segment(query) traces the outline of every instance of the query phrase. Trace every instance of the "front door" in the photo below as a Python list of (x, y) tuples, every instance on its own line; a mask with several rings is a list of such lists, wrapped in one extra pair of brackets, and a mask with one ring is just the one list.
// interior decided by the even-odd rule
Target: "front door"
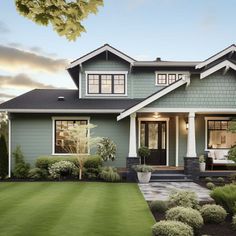
[[(151, 153), (150, 157), (146, 159), (146, 164), (151, 165), (166, 165), (166, 121), (141, 121), (140, 134), (140, 146), (146, 146), (150, 149)], [(143, 159), (142, 162), (143, 164)]]

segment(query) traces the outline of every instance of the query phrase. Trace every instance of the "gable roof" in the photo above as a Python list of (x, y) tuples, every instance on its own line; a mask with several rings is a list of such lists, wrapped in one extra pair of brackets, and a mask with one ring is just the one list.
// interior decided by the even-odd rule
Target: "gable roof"
[(228, 47), (214, 55), (202, 62), (196, 65), (195, 69), (200, 69), (206, 66), (222, 57), (228, 54), (229, 53), (234, 53), (236, 50), (236, 45), (234, 44), (232, 44), (232, 45)]
[(106, 51), (108, 51), (112, 53), (133, 65), (134, 61), (135, 63), (135, 59), (134, 59), (120, 51), (113, 47), (108, 44), (106, 44), (102, 46), (87, 54), (70, 63), (67, 67), (66, 69), (69, 69), (79, 65), (88, 60)]
[(190, 78), (188, 77), (183, 77), (183, 78), (179, 80), (160, 90), (151, 95), (142, 101), (132, 106), (121, 113), (117, 118), (118, 121), (141, 109), (142, 108), (155, 101), (167, 94), (181, 86), (185, 84), (187, 84), (187, 86), (190, 82)]
[[(10, 100), (4, 103), (0, 104), (0, 111), (18, 112), (27, 113), (64, 113), (100, 113), (120, 113), (125, 109), (141, 101), (141, 99), (126, 99), (128, 98), (120, 99), (91, 99), (93, 98), (85, 99), (78, 99), (78, 90), (60, 89), (36, 89), (17, 97)], [(64, 101), (58, 101), (58, 97), (65, 97)]]

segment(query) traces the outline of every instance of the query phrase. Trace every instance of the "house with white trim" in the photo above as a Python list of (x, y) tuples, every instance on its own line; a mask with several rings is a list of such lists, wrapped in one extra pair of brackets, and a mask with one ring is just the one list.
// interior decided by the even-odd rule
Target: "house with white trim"
[[(153, 61), (138, 61), (109, 45), (105, 45), (85, 55), (70, 63), (66, 69), (76, 86), (76, 90), (62, 89), (36, 89), (6, 102), (0, 105), (0, 110), (8, 112), (9, 120), (9, 174), (12, 167), (12, 153), (16, 146), (20, 145), (27, 161), (33, 165), (37, 157), (42, 156), (70, 155), (64, 148), (67, 142), (66, 135), (67, 129), (74, 124), (87, 124), (91, 123), (97, 126), (90, 135), (101, 137), (109, 137), (117, 144), (117, 159), (109, 165), (124, 168), (139, 162), (137, 150), (140, 146), (147, 146), (151, 151), (151, 156), (147, 160), (147, 164), (158, 166), (185, 166), (186, 173), (190, 174), (195, 171), (194, 166), (198, 161), (198, 156), (208, 151), (212, 152), (220, 150), (227, 151), (236, 141), (236, 134), (228, 131), (229, 122), (236, 116), (236, 46), (232, 45), (203, 61), (165, 61), (158, 58)], [(96, 151), (88, 147), (81, 147), (81, 154), (92, 154)]]

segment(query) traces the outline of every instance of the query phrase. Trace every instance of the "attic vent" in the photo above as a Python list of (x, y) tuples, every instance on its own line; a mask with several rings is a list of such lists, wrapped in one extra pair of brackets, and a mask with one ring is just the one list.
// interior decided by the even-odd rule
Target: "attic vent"
[(162, 58), (158, 57), (157, 56), (156, 61), (161, 61), (161, 59)]
[(64, 96), (59, 96), (58, 99), (58, 101), (64, 101), (65, 100)]

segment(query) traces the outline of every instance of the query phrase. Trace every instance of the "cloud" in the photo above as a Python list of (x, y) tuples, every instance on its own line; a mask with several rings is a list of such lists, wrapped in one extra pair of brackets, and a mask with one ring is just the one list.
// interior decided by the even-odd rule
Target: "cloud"
[(0, 88), (22, 88), (31, 89), (38, 88), (45, 89), (56, 88), (55, 86), (49, 85), (43, 84), (45, 83), (38, 82), (29, 77), (28, 75), (24, 74), (19, 74), (15, 76), (6, 76), (0, 75)]
[(9, 33), (10, 31), (7, 27), (5, 23), (1, 21), (0, 22), (0, 33)]
[(4, 69), (4, 70), (8, 69), (11, 70), (22, 69), (27, 69), (39, 71), (49, 72), (54, 73), (65, 69), (65, 66), (69, 63), (64, 59), (55, 59), (50, 57), (39, 55), (33, 52), (30, 52), (15, 48), (6, 46), (0, 45), (0, 68)]
[(0, 93), (0, 99), (5, 98), (14, 98), (15, 96), (15, 95), (4, 93)]

